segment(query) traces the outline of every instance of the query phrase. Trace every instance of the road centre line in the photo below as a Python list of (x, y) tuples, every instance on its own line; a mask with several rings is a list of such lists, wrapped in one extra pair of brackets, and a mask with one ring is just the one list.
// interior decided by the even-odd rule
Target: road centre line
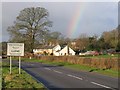
[(32, 66), (35, 64), (30, 64)]
[(91, 82), (91, 83), (105, 88), (109, 88), (115, 90), (113, 88), (100, 84), (95, 82)]
[(50, 70), (52, 69), (46, 68), (43, 69)]
[(67, 76), (73, 77), (80, 80), (84, 80), (81, 78), (73, 75), (67, 74)]
[[(94, 82), (91, 82), (91, 83), (105, 88), (110, 88), (108, 89), (116, 90), (110, 87), (106, 86), (105, 85)], [(80, 80), (84, 80), (82, 78), (69, 74), (67, 74), (67, 76), (75, 78)], [(57, 73), (62, 74), (62, 72), (55, 70), (53, 70), (53, 71)], [(43, 68), (47, 70), (52, 70), (50, 68)]]
[(52, 71), (62, 74), (62, 72), (54, 70)]

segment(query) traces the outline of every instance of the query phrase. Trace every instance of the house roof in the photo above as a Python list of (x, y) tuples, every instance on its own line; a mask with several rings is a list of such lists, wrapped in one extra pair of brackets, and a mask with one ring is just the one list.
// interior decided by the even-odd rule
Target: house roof
[(61, 49), (65, 48), (67, 45), (61, 45)]

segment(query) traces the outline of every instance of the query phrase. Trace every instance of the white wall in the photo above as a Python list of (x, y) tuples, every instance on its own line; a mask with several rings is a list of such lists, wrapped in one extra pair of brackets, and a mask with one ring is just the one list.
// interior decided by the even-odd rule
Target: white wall
[(53, 54), (52, 49), (33, 49), (34, 54), (41, 53), (43, 53), (45, 50), (45, 52), (51, 54), (52, 52)]
[(70, 55), (75, 55), (75, 53), (69, 46), (69, 51)]
[(62, 50), (61, 49), (60, 45), (58, 45), (54, 47), (53, 50), (53, 55), (58, 56), (60, 55), (58, 51), (58, 50)]
[(53, 49), (53, 53), (55, 50), (55, 52), (59, 50), (61, 50), (61, 49), (60, 45), (55, 46)]
[(59, 52), (61, 56), (66, 55), (68, 55), (68, 46), (65, 47)]
[[(61, 56), (66, 55), (68, 55), (68, 46), (65, 47), (59, 52)], [(69, 46), (69, 55), (75, 55), (75, 53)]]

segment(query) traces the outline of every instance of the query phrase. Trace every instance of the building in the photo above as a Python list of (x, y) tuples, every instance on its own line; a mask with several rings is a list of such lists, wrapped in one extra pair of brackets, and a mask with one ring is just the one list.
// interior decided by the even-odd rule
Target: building
[(53, 51), (54, 46), (43, 46), (45, 47), (36, 48), (38, 49), (33, 49), (34, 54), (37, 55), (50, 55), (54, 52)]
[(59, 55), (61, 56), (66, 55), (75, 55), (75, 51), (70, 48), (71, 47), (65, 46), (64, 48), (59, 51)]
[(56, 56), (60, 56), (59, 51), (61, 50), (61, 46), (59, 45), (58, 45), (54, 47), (53, 50), (53, 55)]
[(55, 45), (57, 46), (49, 46), (42, 48), (37, 49), (33, 49), (34, 54), (41, 55), (51, 55), (58, 56), (71, 55), (75, 55), (75, 51), (70, 48), (70, 47), (66, 45), (65, 47), (61, 47), (60, 45)]

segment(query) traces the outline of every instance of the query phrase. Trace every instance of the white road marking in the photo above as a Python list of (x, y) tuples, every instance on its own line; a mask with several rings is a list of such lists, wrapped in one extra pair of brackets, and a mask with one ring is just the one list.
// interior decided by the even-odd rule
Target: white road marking
[(93, 84), (106, 88), (111, 88), (112, 90), (112, 88), (101, 84), (94, 82), (90, 82)]
[(35, 64), (30, 64), (32, 66)]
[(73, 77), (80, 80), (84, 80), (81, 78), (73, 75), (67, 74), (67, 76)]
[(50, 70), (52, 69), (46, 68), (43, 69)]
[(54, 70), (52, 71), (62, 74), (62, 72)]

